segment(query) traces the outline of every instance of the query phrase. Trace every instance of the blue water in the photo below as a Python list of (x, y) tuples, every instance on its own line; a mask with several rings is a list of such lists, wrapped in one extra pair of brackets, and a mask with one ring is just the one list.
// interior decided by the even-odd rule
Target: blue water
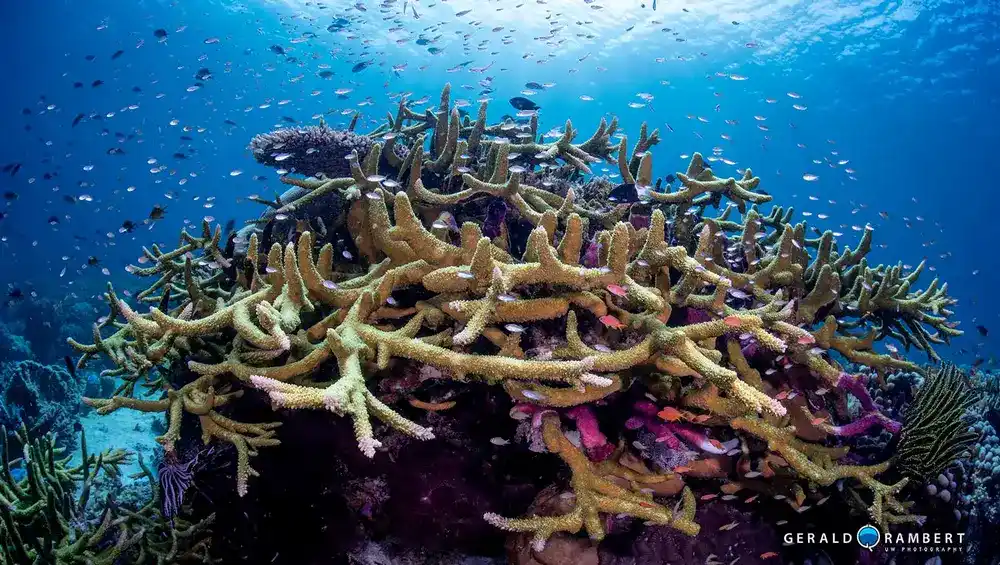
[[(361, 108), (365, 131), (394, 107), (386, 94), (406, 92), (435, 99), (445, 81), (475, 106), (482, 78), (493, 76), (492, 118), (513, 111), (506, 102), (530, 81), (557, 83), (530, 98), (542, 107), (542, 131), (561, 126), (568, 117), (588, 137), (603, 115), (616, 114), (633, 141), (643, 120), (659, 128), (664, 140), (654, 149), (657, 176), (685, 168), (680, 155), (722, 148), (733, 166), (716, 165), (721, 177), (749, 165), (778, 202), (830, 218), (808, 217), (811, 224), (844, 232), (841, 242), (852, 246), (858, 235), (850, 226), (875, 226), (876, 244), (871, 260), (915, 265), (924, 257), (935, 270), (922, 276), (921, 288), (936, 275), (949, 282), (966, 335), (940, 351), (944, 357), (970, 363), (975, 355), (996, 355), (994, 337), (983, 338), (973, 326), (1000, 327), (994, 285), (1000, 274), (994, 251), (993, 149), (1000, 141), (997, 95), (999, 9), (988, 2), (660, 1), (655, 11), (637, 1), (584, 0), (419, 2), (417, 21), (399, 0), (381, 9), (369, 0), (363, 13), (350, 2), (73, 2), (64, 0), (10, 4), (0, 25), (5, 86), (0, 94), (0, 163), (24, 163), (17, 176), (0, 175), (0, 188), (20, 195), (1, 209), (9, 215), (0, 222), (0, 283), (69, 301), (94, 299), (109, 279), (121, 288), (137, 288), (123, 268), (138, 257), (140, 245), (175, 242), (179, 228), (210, 214), (220, 223), (257, 217), (261, 206), (244, 201), (251, 194), (272, 195), (283, 190), (273, 171), (255, 164), (245, 147), (252, 136), (280, 124), (284, 115), (306, 124), (322, 112), (335, 126), (347, 123), (340, 111)], [(155, 204), (166, 205), (167, 216), (151, 230), (141, 223)], [(325, 30), (335, 17), (347, 15), (353, 22), (336, 34)], [(188, 91), (200, 67), (213, 74), (201, 89)], [(140, 224), (132, 235), (117, 231), (126, 219)], [(426, 47), (414, 44), (420, 33), (441, 39)], [(62, 196), (87, 194), (93, 202), (66, 203)], [(640, 92), (654, 96), (643, 108), (631, 108)], [(351, 74), (353, 64), (372, 58), (377, 64)], [(269, 50), (280, 44), (297, 63)], [(353, 89), (343, 101), (332, 92), (339, 88)], [(153, 37), (156, 28), (168, 31), (165, 42)], [(80, 112), (87, 116), (74, 128), (70, 124)], [(171, 155), (195, 149), (184, 161)], [(465, 61), (473, 61), (454, 73), (447, 70)], [(335, 75), (321, 79), (322, 64)], [(101, 263), (84, 269), (90, 255)], [(482, 74), (468, 70), (493, 64)], [(114, 146), (125, 154), (106, 154)]]

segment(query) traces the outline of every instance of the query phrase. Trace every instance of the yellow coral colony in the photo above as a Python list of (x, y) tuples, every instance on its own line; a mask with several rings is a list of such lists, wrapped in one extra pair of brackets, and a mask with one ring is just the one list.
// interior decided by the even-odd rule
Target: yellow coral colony
[[(923, 266), (905, 276), (901, 267), (869, 266), (865, 258), (873, 234), (867, 230), (856, 248), (838, 251), (830, 231), (809, 240), (804, 223), (792, 223), (793, 210), (776, 207), (766, 214), (758, 206), (771, 200), (749, 169), (738, 179), (716, 177), (699, 154), (693, 156), (676, 192), (652, 191), (652, 149), (660, 137), (644, 127), (630, 157), (626, 138), (612, 144), (618, 122), (602, 122), (590, 138), (575, 144), (578, 130), (567, 120), (562, 137), (552, 143), (537, 143), (537, 117), (529, 123), (530, 142), (513, 143), (501, 137), (511, 124), (487, 125), (485, 103), (474, 121), (460, 117), (445, 87), (438, 112), (419, 115), (404, 105), (370, 136), (387, 140), (366, 156), (352, 157), (350, 178), (284, 180), (307, 190), (298, 202), (280, 203), (288, 214), (318, 197), (335, 192), (352, 201), (352, 236), (369, 261), (364, 274), (341, 270), (330, 243), (317, 248), (307, 227), (294, 242), (263, 249), (255, 233), (233, 284), (223, 272), (235, 261), (220, 249), (220, 230), (205, 224), (200, 238), (184, 232), (177, 250), (143, 249), (152, 267), (131, 269), (136, 276), (157, 278), (136, 300), (154, 305), (143, 312), (108, 289), (109, 316), (94, 328), (93, 344), (72, 343), (82, 354), (80, 366), (99, 354), (111, 359), (124, 383), (111, 399), (85, 399), (103, 414), (122, 408), (167, 413), (170, 425), (159, 441), (169, 450), (179, 437), (183, 412), (198, 416), (204, 441), (231, 442), (238, 452), (237, 489), (244, 495), (255, 472), (249, 461), (259, 448), (277, 444), (276, 423), (240, 423), (217, 411), (251, 388), (267, 394), (276, 409), (322, 409), (351, 417), (360, 449), (371, 458), (380, 448), (371, 417), (417, 439), (432, 440), (433, 431), (400, 415), (370, 392), (369, 383), (397, 357), (443, 368), (443, 374), (503, 385), (514, 400), (559, 408), (592, 402), (617, 391), (636, 369), (648, 367), (667, 377), (694, 378), (702, 386), (682, 401), (688, 408), (763, 442), (806, 481), (824, 485), (847, 478), (873, 492), (869, 515), (882, 524), (908, 519), (895, 496), (903, 484), (886, 485), (875, 479), (887, 466), (859, 467), (836, 462), (845, 453), (797, 437), (786, 405), (723, 337), (751, 336), (759, 345), (804, 366), (834, 389), (843, 370), (833, 353), (882, 373), (896, 369), (917, 370), (911, 362), (873, 352), (874, 341), (890, 336), (935, 356), (932, 346), (960, 333), (948, 319), (951, 300), (937, 280), (922, 292), (911, 290)], [(485, 519), (505, 530), (533, 532), (538, 545), (554, 532), (586, 530), (596, 540), (605, 535), (599, 513), (625, 514), (695, 535), (694, 494), (684, 489), (680, 511), (673, 512), (640, 490), (609, 481), (612, 472), (591, 463), (561, 432), (557, 417), (543, 423), (545, 446), (569, 465), (577, 506), (568, 516), (510, 519), (488, 513)], [(512, 154), (534, 155), (534, 162), (586, 174), (600, 160), (617, 162), (624, 181), (648, 190), (649, 226), (638, 229), (624, 220), (629, 208), (591, 209), (572, 188), (562, 196), (526, 182), (526, 171), (509, 163)], [(521, 257), (514, 257), (504, 238), (487, 239), (477, 223), (464, 223), (456, 240), (425, 224), (425, 219), (486, 195), (499, 198), (534, 226)], [(564, 319), (566, 344), (547, 359), (526, 358), (518, 335), (504, 326)], [(582, 321), (612, 314), (641, 338), (624, 350), (604, 351), (588, 346), (577, 330)], [(178, 389), (151, 375), (151, 368), (185, 362), (197, 378)], [(667, 323), (672, 309), (695, 308), (709, 313), (706, 321), (673, 327)], [(391, 295), (404, 287), (419, 287), (433, 298), (398, 305)], [(582, 266), (589, 230), (602, 245), (596, 267)], [(379, 179), (380, 166), (394, 168), (402, 190), (394, 193)], [(461, 189), (450, 193), (425, 185), (432, 171)], [(729, 306), (726, 295), (738, 291), (754, 298), (752, 309)], [(723, 253), (736, 242), (746, 268), (728, 267)], [(141, 400), (134, 397), (136, 384), (164, 392), (160, 400)], [(492, 344), (494, 354), (471, 353), (467, 345)], [(725, 198), (733, 202), (713, 218), (705, 214)], [(314, 382), (321, 369), (338, 377), (325, 385)], [(391, 150), (399, 143), (409, 144), (405, 160)], [(625, 297), (611, 296), (609, 285), (625, 289)], [(186, 361), (196, 350), (206, 362)]]

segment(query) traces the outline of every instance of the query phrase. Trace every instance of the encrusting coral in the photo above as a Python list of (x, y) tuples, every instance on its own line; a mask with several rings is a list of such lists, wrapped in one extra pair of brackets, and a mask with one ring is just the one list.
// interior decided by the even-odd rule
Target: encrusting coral
[[(807, 239), (805, 223), (792, 223), (793, 210), (758, 208), (771, 200), (749, 168), (738, 178), (718, 178), (699, 154), (693, 156), (676, 192), (652, 177), (652, 150), (660, 138), (644, 126), (631, 152), (615, 121), (602, 121), (592, 136), (578, 143), (578, 130), (568, 120), (559, 139), (546, 142), (538, 133), (538, 117), (489, 125), (484, 102), (475, 120), (460, 115), (446, 86), (437, 109), (418, 114), (405, 103), (369, 136), (368, 153), (347, 156), (348, 177), (281, 178), (298, 189), (291, 198), (269, 204), (274, 210), (225, 245), (206, 222), (199, 238), (184, 232), (177, 250), (146, 249), (151, 266), (131, 269), (136, 276), (158, 278), (137, 300), (154, 306), (141, 313), (108, 288), (109, 316), (94, 329), (94, 345), (72, 344), (84, 354), (80, 364), (101, 353), (112, 359), (126, 383), (111, 399), (86, 399), (103, 413), (125, 408), (168, 413), (169, 429), (160, 440), (168, 450), (179, 437), (183, 413), (198, 415), (204, 441), (218, 439), (235, 445), (238, 455), (237, 489), (244, 494), (255, 472), (248, 461), (259, 447), (277, 444), (276, 423), (236, 423), (217, 410), (252, 388), (266, 393), (275, 408), (326, 410), (351, 417), (359, 447), (370, 458), (381, 448), (371, 417), (417, 439), (430, 440), (434, 433), (377, 398), (372, 385), (401, 360), (436, 367), (440, 377), (502, 385), (548, 449), (568, 464), (576, 504), (566, 516), (515, 519), (487, 513), (486, 520), (505, 530), (530, 532), (539, 546), (554, 532), (585, 530), (597, 541), (605, 535), (601, 514), (626, 515), (695, 535), (695, 497), (684, 475), (728, 479), (728, 489), (766, 489), (768, 479), (778, 478), (792, 505), (804, 511), (806, 491), (842, 481), (872, 492), (866, 511), (880, 525), (916, 520), (896, 496), (907, 480), (886, 484), (878, 479), (896, 460), (868, 466), (846, 463), (847, 446), (824, 443), (829, 438), (849, 438), (877, 425), (898, 433), (900, 425), (878, 412), (860, 381), (839, 358), (885, 373), (920, 369), (908, 360), (874, 352), (874, 342), (891, 336), (936, 358), (932, 346), (961, 333), (949, 319), (952, 300), (936, 279), (924, 292), (912, 289), (922, 268), (905, 275), (900, 267), (868, 266), (871, 228), (854, 248), (838, 248), (831, 231)], [(635, 423), (678, 450), (686, 443), (697, 453), (692, 463), (654, 471), (644, 467), (638, 446), (604, 449), (597, 418), (571, 409), (584, 404), (598, 410), (624, 389), (643, 390), (654, 407)], [(600, 206), (577, 199), (583, 178), (601, 161), (617, 163), (625, 187), (636, 191), (635, 202)], [(195, 378), (181, 387), (151, 376), (152, 367), (185, 363)], [(563, 196), (524, 182), (529, 173), (571, 180)], [(334, 194), (346, 205), (336, 218), (316, 217), (314, 202)], [(136, 383), (163, 390), (162, 400), (144, 401), (132, 397)], [(858, 399), (865, 412), (853, 422), (841, 408), (848, 395)], [(487, 207), (497, 219), (495, 235), (483, 235)], [(682, 501), (673, 512), (662, 499), (678, 493)], [(534, 333), (554, 345), (539, 349)], [(666, 424), (651, 427), (653, 413)]]

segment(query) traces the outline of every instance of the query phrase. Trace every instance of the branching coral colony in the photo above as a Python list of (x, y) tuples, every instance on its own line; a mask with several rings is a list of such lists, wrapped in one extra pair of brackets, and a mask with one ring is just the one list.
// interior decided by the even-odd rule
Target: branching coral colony
[[(543, 142), (536, 118), (488, 125), (484, 102), (475, 121), (457, 112), (446, 85), (436, 112), (416, 113), (404, 104), (368, 137), (376, 141), (367, 154), (347, 154), (350, 178), (282, 178), (294, 187), (248, 230), (242, 257), (206, 223), (200, 236), (182, 232), (178, 249), (144, 249), (151, 266), (130, 269), (137, 276), (157, 279), (137, 300), (155, 305), (142, 314), (109, 289), (110, 314), (94, 330), (94, 344), (71, 343), (88, 359), (104, 353), (125, 383), (112, 399), (84, 399), (103, 413), (125, 408), (168, 413), (169, 429), (159, 440), (168, 451), (179, 437), (183, 412), (198, 416), (204, 440), (231, 442), (238, 453), (237, 489), (243, 495), (254, 472), (249, 460), (260, 447), (277, 444), (276, 423), (239, 423), (218, 411), (250, 388), (266, 392), (276, 409), (326, 409), (352, 419), (360, 450), (373, 457), (379, 448), (371, 416), (416, 439), (431, 440), (432, 430), (402, 416), (370, 392), (399, 360), (434, 366), (444, 378), (481, 380), (504, 387), (516, 404), (511, 416), (530, 419), (547, 449), (570, 467), (576, 507), (567, 515), (513, 519), (488, 513), (484, 518), (501, 529), (532, 533), (539, 546), (554, 532), (584, 530), (597, 541), (605, 535), (601, 514), (627, 515), (696, 535), (695, 496), (684, 477), (718, 477), (727, 493), (746, 489), (782, 494), (800, 511), (817, 489), (842, 480), (874, 521), (884, 525), (918, 520), (896, 496), (908, 479), (886, 485), (877, 478), (898, 461), (849, 465), (844, 439), (878, 425), (897, 434), (901, 425), (876, 411), (860, 375), (852, 375), (834, 357), (871, 368), (880, 377), (892, 370), (920, 370), (910, 361), (872, 351), (874, 342), (890, 336), (937, 359), (933, 346), (961, 333), (949, 319), (952, 300), (936, 279), (922, 292), (912, 289), (923, 267), (906, 274), (900, 266), (871, 266), (866, 262), (873, 231), (867, 228), (856, 247), (839, 250), (830, 231), (808, 239), (805, 223), (792, 223), (793, 209), (759, 210), (770, 198), (749, 169), (738, 179), (716, 177), (700, 155), (694, 154), (676, 192), (652, 176), (652, 148), (661, 139), (644, 126), (631, 154), (613, 119), (580, 144), (571, 121), (556, 141)], [(657, 445), (694, 448), (699, 455), (685, 465), (650, 468), (637, 441), (607, 450), (588, 449), (588, 431), (601, 434), (593, 413), (603, 409), (609, 396), (630, 387), (647, 391), (629, 425), (655, 432)], [(612, 205), (587, 193), (592, 163), (617, 162), (625, 187), (637, 191), (632, 203)], [(197, 378), (179, 389), (152, 375), (151, 368), (185, 362)], [(481, 227), (498, 206), (506, 216), (491, 239)], [(136, 383), (166, 391), (153, 402), (133, 397)], [(315, 206), (332, 197), (344, 213), (323, 218)], [(555, 348), (528, 348), (531, 336), (546, 331)], [(353, 255), (335, 240), (338, 231), (351, 234)], [(584, 446), (570, 440), (573, 423), (580, 428)], [(331, 383), (314, 382), (320, 372), (338, 375)], [(730, 201), (716, 217), (707, 213)], [(681, 496), (675, 507), (663, 497)]]

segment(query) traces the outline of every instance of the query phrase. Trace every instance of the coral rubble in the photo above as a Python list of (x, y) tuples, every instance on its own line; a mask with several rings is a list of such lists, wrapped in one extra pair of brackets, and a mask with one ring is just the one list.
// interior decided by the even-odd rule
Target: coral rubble
[[(255, 390), (266, 395), (275, 410), (324, 410), (350, 418), (358, 447), (369, 458), (386, 449), (374, 420), (416, 440), (434, 440), (430, 418), (375, 394), (405, 366), (427, 367), (426, 379), (460, 384), (474, 379), (504, 388), (535, 447), (558, 456), (569, 469), (569, 490), (560, 514), (514, 518), (487, 511), (484, 520), (500, 529), (527, 534), (536, 552), (554, 535), (584, 531), (596, 542), (607, 536), (609, 516), (697, 535), (697, 481), (713, 479), (729, 494), (748, 490), (778, 496), (798, 512), (823, 501), (837, 482), (867, 517), (882, 526), (918, 521), (899, 494), (908, 482), (897, 470), (934, 472), (965, 448), (961, 433), (932, 466), (916, 464), (934, 427), (961, 429), (960, 400), (933, 385), (920, 401), (915, 434), (878, 410), (859, 375), (850, 373), (848, 362), (868, 367), (881, 379), (895, 370), (920, 371), (916, 363), (874, 351), (875, 341), (892, 338), (937, 360), (933, 346), (961, 333), (950, 319), (953, 301), (936, 279), (924, 291), (914, 288), (922, 269), (868, 265), (873, 230), (867, 228), (854, 248), (840, 247), (830, 231), (811, 239), (790, 208), (761, 209), (771, 198), (749, 168), (738, 178), (721, 178), (695, 153), (674, 192), (653, 176), (652, 148), (661, 140), (644, 126), (632, 150), (613, 119), (584, 140), (570, 120), (554, 142), (539, 136), (537, 115), (526, 122), (487, 123), (485, 102), (474, 119), (460, 115), (445, 87), (437, 109), (418, 114), (403, 102), (385, 125), (366, 135), (324, 129), (289, 130), (256, 138), (252, 150), (266, 164), (287, 152), (311, 178), (281, 177), (293, 189), (227, 243), (205, 222), (200, 235), (183, 232), (176, 250), (144, 249), (151, 266), (130, 268), (135, 275), (156, 280), (131, 305), (108, 288), (109, 315), (93, 329), (93, 344), (70, 342), (83, 353), (80, 366), (99, 354), (111, 359), (124, 383), (112, 398), (85, 400), (103, 414), (123, 408), (166, 413), (170, 425), (158, 441), (169, 451), (182, 436), (185, 414), (197, 421), (203, 440), (227, 442), (237, 450), (237, 491), (245, 495), (257, 474), (250, 460), (262, 448), (279, 444), (279, 422), (238, 422), (239, 397)], [(909, 447), (897, 458), (860, 465), (849, 458), (851, 439), (883, 428)], [(593, 163), (612, 161), (637, 201), (617, 204), (595, 196)], [(413, 407), (445, 414), (454, 401), (426, 402), (411, 396), (420, 384), (401, 384)], [(137, 385), (164, 390), (159, 401), (134, 399)], [(172, 381), (154, 367), (179, 369)]]

